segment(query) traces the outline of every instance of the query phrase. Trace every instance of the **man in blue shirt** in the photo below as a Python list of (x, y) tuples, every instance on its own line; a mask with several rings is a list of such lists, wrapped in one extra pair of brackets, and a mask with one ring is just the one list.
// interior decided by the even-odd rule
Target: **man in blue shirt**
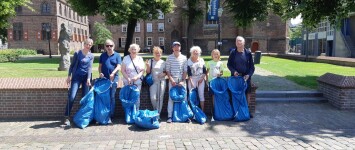
[[(230, 56), (229, 56), (227, 65), (230, 71), (232, 76), (243, 76), (247, 83), (246, 98), (247, 96), (248, 106), (250, 103), (251, 83), (251, 77), (253, 74), (255, 69), (253, 59), (250, 50), (246, 49), (245, 46), (245, 39), (241, 36), (237, 36), (236, 41), (236, 49), (231, 51)], [(250, 112), (250, 117), (252, 118), (253, 117)]]
[[(99, 68), (98, 69), (100, 74), (100, 78), (104, 77), (111, 80), (112, 84), (110, 92), (111, 104), (111, 105), (110, 115), (112, 119), (114, 115), (115, 105), (115, 95), (117, 87), (119, 77), (118, 73), (121, 69), (121, 58), (120, 54), (114, 51), (114, 47), (115, 47), (114, 43), (112, 40), (108, 39), (105, 43), (105, 48), (106, 52), (102, 53), (100, 56), (99, 64)], [(112, 122), (110, 119), (109, 123), (111, 124)]]

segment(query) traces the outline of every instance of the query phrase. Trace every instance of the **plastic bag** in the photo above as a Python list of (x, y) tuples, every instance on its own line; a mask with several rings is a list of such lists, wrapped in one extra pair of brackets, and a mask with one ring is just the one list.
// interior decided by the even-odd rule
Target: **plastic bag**
[(126, 123), (131, 124), (135, 122), (136, 113), (137, 113), (135, 104), (138, 100), (140, 96), (140, 92), (137, 86), (135, 85), (125, 85), (120, 91), (120, 99), (125, 112), (125, 119)]
[(190, 94), (190, 98), (189, 98), (190, 100), (191, 108), (194, 115), (194, 118), (198, 123), (203, 124), (206, 122), (207, 118), (207, 117), (203, 111), (198, 107), (199, 103), (198, 90), (197, 88), (193, 88), (195, 89), (191, 90)]
[(229, 103), (230, 98), (227, 89), (228, 91), (228, 85), (226, 80), (218, 77), (213, 79), (210, 82), (210, 88), (214, 94), (214, 99), (213, 118), (216, 120), (223, 121), (227, 120), (231, 120), (233, 117), (233, 111), (230, 102)]
[(249, 109), (248, 106), (246, 98), (245, 92), (247, 88), (247, 84), (243, 77), (240, 76), (236, 77), (233, 76), (228, 79), (228, 86), (230, 90), (232, 93), (232, 100), (234, 112), (234, 120), (237, 121), (246, 121), (250, 119)]
[(74, 116), (73, 120), (77, 127), (81, 128), (82, 129), (88, 126), (91, 121), (93, 120), (94, 116), (94, 94), (93, 87), (80, 101), (80, 108)]
[(159, 114), (157, 110), (153, 111), (147, 110), (139, 110), (136, 117), (135, 122), (135, 124), (139, 127), (147, 129), (158, 129), (160, 127), (159, 118)]
[(111, 108), (110, 97), (110, 93), (111, 81), (105, 78), (101, 78), (103, 79), (96, 80), (96, 81), (94, 85), (94, 90), (96, 93), (95, 97), (94, 112), (95, 115), (94, 116), (95, 120), (100, 124), (107, 125), (109, 120), (110, 120), (110, 112)]

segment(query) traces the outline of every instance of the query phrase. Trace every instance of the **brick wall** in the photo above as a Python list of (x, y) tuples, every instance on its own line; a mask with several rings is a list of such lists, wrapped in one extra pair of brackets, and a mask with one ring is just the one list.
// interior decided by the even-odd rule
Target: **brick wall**
[(318, 90), (322, 92), (324, 97), (327, 98), (330, 103), (331, 104), (337, 108), (342, 109), (355, 109), (355, 76), (350, 77), (348, 76), (344, 76), (328, 73), (327, 73), (318, 78)]
[[(63, 83), (66, 80), (63, 78), (49, 78), (39, 79), (30, 78), (26, 79), (0, 79), (0, 118), (55, 118), (64, 116), (65, 107), (67, 100), (67, 89)], [(151, 103), (148, 97), (148, 87), (143, 87), (141, 94), (141, 104), (140, 109), (152, 109)], [(124, 112), (120, 101), (118, 100), (120, 87), (116, 93), (116, 109), (115, 111), (116, 117), (123, 117)], [(205, 92), (205, 111), (207, 115), (210, 115), (212, 106), (211, 100), (206, 87)], [(167, 112), (168, 89), (165, 93), (162, 112), (162, 116), (166, 118)], [(81, 91), (78, 91), (77, 99), (76, 99), (71, 115), (75, 114), (79, 107), (79, 103), (81, 95)], [(252, 91), (252, 101), (250, 106), (251, 112), (255, 113), (255, 91), (257, 87), (254, 86)], [(29, 83), (22, 86), (18, 85), (22, 83)]]

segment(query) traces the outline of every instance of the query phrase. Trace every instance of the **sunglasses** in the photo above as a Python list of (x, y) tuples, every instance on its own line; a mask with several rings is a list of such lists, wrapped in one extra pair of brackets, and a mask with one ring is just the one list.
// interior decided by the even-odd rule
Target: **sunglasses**
[(106, 47), (113, 47), (113, 45), (106, 45)]

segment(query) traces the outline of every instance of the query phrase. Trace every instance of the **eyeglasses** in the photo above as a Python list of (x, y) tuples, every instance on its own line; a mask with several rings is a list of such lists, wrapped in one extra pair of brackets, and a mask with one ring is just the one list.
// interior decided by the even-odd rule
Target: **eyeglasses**
[(113, 45), (106, 45), (106, 47), (113, 47)]

